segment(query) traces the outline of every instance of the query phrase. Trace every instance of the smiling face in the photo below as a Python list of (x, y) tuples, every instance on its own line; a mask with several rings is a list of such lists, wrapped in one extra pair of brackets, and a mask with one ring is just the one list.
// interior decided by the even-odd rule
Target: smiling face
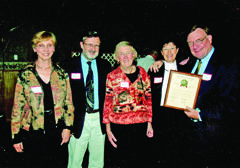
[(163, 45), (162, 51), (161, 52), (163, 56), (165, 61), (168, 62), (174, 62), (176, 58), (176, 56), (178, 52), (179, 48), (176, 48), (176, 46), (173, 42), (169, 42), (169, 43)]
[(44, 60), (48, 60), (51, 59), (52, 56), (55, 50), (55, 47), (53, 41), (49, 39), (50, 40), (45, 41), (41, 41), (37, 43), (35, 47), (33, 48), (34, 52), (36, 52), (38, 56), (38, 59)]
[(98, 37), (89, 37), (91, 38), (85, 37), (87, 38), (83, 41), (85, 42), (80, 42), (80, 45), (83, 51), (83, 56), (89, 61), (93, 60), (94, 59), (98, 56), (99, 52), (100, 42), (100, 38)]
[(125, 69), (131, 68), (134, 58), (134, 54), (131, 46), (119, 46), (117, 52), (117, 59), (119, 60), (120, 64), (120, 66), (124, 68)]
[(200, 59), (204, 58), (211, 50), (212, 48), (212, 37), (211, 35), (207, 35), (205, 31), (203, 29), (199, 28), (198, 28), (192, 32), (188, 35), (187, 41), (192, 54), (197, 58)]

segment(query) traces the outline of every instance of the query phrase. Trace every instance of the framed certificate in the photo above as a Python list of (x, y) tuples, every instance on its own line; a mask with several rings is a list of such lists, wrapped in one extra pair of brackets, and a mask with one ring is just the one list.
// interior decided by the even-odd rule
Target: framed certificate
[(201, 83), (202, 77), (202, 75), (200, 75), (188, 73), (171, 70), (170, 73), (167, 89), (165, 99), (164, 106), (167, 107), (183, 110), (188, 106), (194, 109), (196, 104), (197, 98)]

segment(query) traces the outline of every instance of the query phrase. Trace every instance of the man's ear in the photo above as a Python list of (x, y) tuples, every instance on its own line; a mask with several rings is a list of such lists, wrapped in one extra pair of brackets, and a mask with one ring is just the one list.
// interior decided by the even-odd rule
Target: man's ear
[(81, 40), (80, 45), (81, 49), (83, 49), (83, 42)]
[(208, 35), (207, 37), (211, 44), (212, 44), (212, 35)]

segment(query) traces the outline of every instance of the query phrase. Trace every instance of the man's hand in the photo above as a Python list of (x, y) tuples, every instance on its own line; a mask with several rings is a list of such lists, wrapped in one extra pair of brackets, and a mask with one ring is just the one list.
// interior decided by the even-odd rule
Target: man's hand
[(199, 111), (196, 110), (189, 107), (186, 107), (185, 111), (184, 112), (188, 117), (194, 119), (199, 120)]

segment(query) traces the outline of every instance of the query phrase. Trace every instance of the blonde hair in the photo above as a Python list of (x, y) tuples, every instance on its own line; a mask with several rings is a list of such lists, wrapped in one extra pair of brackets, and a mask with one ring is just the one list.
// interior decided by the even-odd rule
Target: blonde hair
[(119, 47), (128, 46), (130, 46), (132, 50), (133, 54), (133, 58), (136, 58), (137, 56), (137, 52), (135, 48), (129, 43), (131, 42), (126, 41), (122, 41), (118, 43), (115, 48), (114, 55), (114, 59), (117, 60), (117, 56), (119, 56), (117, 54)]
[(39, 42), (51, 40), (53, 43), (55, 47), (57, 40), (56, 42), (56, 37), (52, 32), (42, 31), (37, 33), (33, 36), (31, 43), (32, 44), (32, 48), (36, 48), (35, 47)]

